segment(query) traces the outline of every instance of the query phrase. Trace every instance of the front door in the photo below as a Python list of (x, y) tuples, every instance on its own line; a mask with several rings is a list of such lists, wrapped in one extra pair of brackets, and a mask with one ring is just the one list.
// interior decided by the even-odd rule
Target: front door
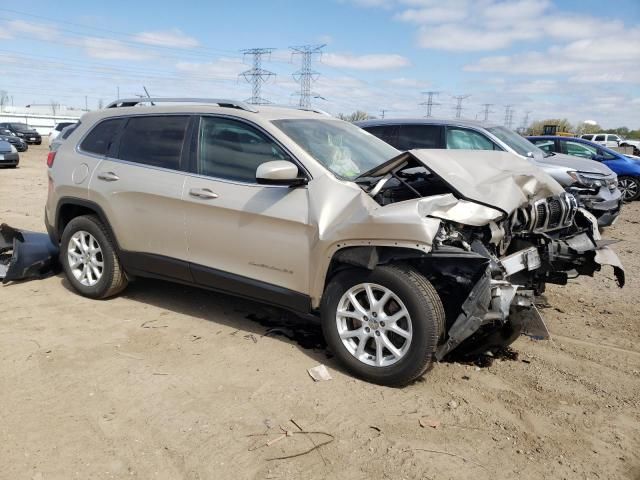
[[(192, 273), (196, 282), (216, 288), (257, 298), (276, 304), (282, 304), (290, 301), (304, 303), (304, 298), (286, 293), (290, 291), (306, 294), (309, 289), (309, 253), (314, 231), (309, 224), (308, 192), (306, 187), (268, 186), (257, 184), (255, 174), (258, 166), (267, 161), (292, 159), (284, 149), (265, 133), (247, 122), (226, 117), (202, 116), (200, 122), (197, 139), (195, 172), (187, 177), (184, 190), (187, 242)], [(296, 308), (305, 305), (287, 305)]]

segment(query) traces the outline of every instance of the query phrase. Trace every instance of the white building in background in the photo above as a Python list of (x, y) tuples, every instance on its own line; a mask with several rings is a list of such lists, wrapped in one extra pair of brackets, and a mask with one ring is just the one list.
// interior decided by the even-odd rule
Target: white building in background
[(85, 112), (82, 110), (70, 108), (62, 105), (42, 104), (36, 104), (23, 107), (4, 106), (0, 114), (0, 122), (8, 122), (25, 123), (31, 127), (35, 128), (41, 135), (49, 135), (50, 132), (57, 123), (65, 121), (78, 121)]

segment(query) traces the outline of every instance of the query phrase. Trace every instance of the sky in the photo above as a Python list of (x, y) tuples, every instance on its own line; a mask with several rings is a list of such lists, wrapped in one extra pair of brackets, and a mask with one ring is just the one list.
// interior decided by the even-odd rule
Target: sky
[(334, 114), (362, 110), (379, 117), (424, 117), (426, 92), (435, 90), (433, 116), (454, 117), (456, 96), (463, 95), (461, 116), (472, 119), (484, 119), (483, 104), (489, 104), (489, 121), (504, 124), (506, 105), (513, 105), (513, 128), (537, 119), (566, 118), (575, 123), (593, 119), (608, 129), (618, 127), (640, 128), (640, 1), (550, 0), (261, 0), (160, 2), (147, 0), (98, 2), (25, 0), (0, 2), (0, 90), (5, 90), (15, 105), (58, 103), (80, 108), (96, 108), (99, 104), (144, 93), (143, 86), (154, 96), (207, 97), (243, 100), (251, 97), (251, 85), (240, 75), (251, 68), (251, 57), (241, 53), (244, 49), (271, 48), (271, 53), (263, 58), (262, 68), (273, 73), (262, 86), (262, 97), (279, 104), (297, 104), (299, 87), (293, 75), (300, 68), (301, 56), (292, 54), (291, 46), (324, 45), (314, 57), (313, 106)]

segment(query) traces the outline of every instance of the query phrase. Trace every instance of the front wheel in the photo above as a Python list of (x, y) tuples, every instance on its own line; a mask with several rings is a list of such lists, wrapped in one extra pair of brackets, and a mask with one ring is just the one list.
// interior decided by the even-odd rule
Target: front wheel
[(361, 269), (349, 269), (341, 272), (331, 279), (326, 289), (321, 311), (323, 332), (329, 345), (342, 364), (353, 374), (365, 380), (382, 385), (395, 386), (405, 385), (421, 376), (432, 366), (437, 345), (443, 334), (445, 319), (444, 309), (437, 293), (429, 281), (409, 266), (397, 265), (378, 266), (372, 271)]
[(625, 176), (619, 176), (618, 179), (618, 187), (622, 194), (623, 201), (628, 202), (634, 201), (640, 197), (640, 181), (637, 177)]

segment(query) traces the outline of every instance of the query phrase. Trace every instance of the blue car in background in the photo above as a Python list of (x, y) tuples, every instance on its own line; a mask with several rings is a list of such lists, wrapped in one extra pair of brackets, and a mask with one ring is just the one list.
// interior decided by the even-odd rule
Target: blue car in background
[(640, 198), (640, 162), (608, 148), (593, 142), (580, 138), (557, 136), (532, 136), (526, 138), (540, 148), (548, 152), (561, 153), (591, 159), (603, 163), (618, 175), (618, 186), (626, 203)]

